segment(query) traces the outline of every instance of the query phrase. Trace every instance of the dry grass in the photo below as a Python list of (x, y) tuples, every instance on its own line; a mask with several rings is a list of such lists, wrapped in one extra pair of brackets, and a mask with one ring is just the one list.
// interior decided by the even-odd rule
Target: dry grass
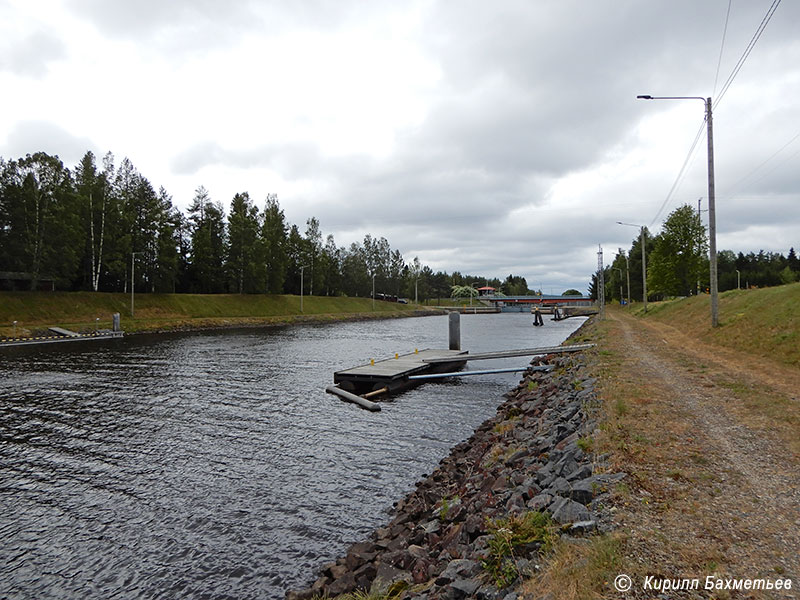
[(135, 299), (135, 318), (130, 317), (130, 296), (125, 294), (76, 292), (0, 292), (0, 336), (12, 336), (14, 332), (12, 321), (18, 321), (17, 334), (58, 326), (78, 331), (92, 331), (97, 319), (99, 328), (111, 328), (111, 314), (120, 313), (125, 332), (168, 331), (239, 326), (257, 326), (311, 320), (316, 321), (331, 321), (343, 318), (406, 315), (413, 314), (417, 306), (377, 301), (373, 304), (370, 298), (354, 298), (306, 296), (303, 301), (303, 312), (300, 311), (300, 297), (287, 295), (248, 295), (226, 294), (211, 295), (189, 294), (136, 294)]
[[(526, 598), (538, 598), (550, 594), (554, 600), (620, 597), (608, 581), (624, 572), (640, 583), (648, 575), (659, 577), (701, 577), (714, 573), (780, 573), (797, 555), (787, 557), (786, 526), (793, 518), (791, 506), (781, 523), (753, 519), (740, 519), (740, 514), (759, 515), (762, 499), (745, 490), (751, 482), (717, 444), (711, 432), (698, 428), (696, 410), (678, 390), (690, 391), (697, 398), (707, 397), (712, 410), (723, 410), (743, 439), (761, 438), (787, 460), (785, 472), (791, 473), (800, 460), (800, 407), (797, 396), (799, 374), (789, 366), (794, 360), (792, 352), (777, 362), (774, 354), (784, 352), (784, 339), (773, 336), (768, 328), (758, 333), (768, 316), (750, 319), (748, 309), (737, 304), (735, 310), (746, 312), (739, 320), (748, 323), (750, 342), (734, 351), (739, 333), (706, 331), (707, 309), (701, 299), (679, 314), (675, 309), (682, 301), (651, 311), (645, 320), (632, 318), (620, 308), (611, 309), (608, 319), (591, 323), (581, 331), (582, 338), (599, 343), (590, 356), (603, 406), (601, 423), (592, 440), (596, 453), (609, 453), (609, 471), (625, 471), (630, 475), (613, 490), (612, 500), (618, 534), (600, 537), (585, 543), (564, 543), (558, 546), (538, 577), (525, 585)], [(623, 323), (671, 370), (665, 378), (644, 377), (641, 359), (626, 340)], [(780, 305), (792, 304), (789, 314), (775, 310), (786, 323), (796, 323), (800, 304), (792, 301), (800, 286), (787, 286), (782, 291), (764, 291)], [(761, 310), (758, 291), (749, 291), (749, 300)]]

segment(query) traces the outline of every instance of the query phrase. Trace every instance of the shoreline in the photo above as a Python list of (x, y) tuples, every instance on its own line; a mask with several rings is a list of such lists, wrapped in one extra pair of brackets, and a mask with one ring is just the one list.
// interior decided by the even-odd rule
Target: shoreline
[[(553, 364), (552, 372), (527, 371), (518, 386), (506, 393), (495, 415), (477, 427), (468, 439), (455, 445), (433, 473), (423, 477), (405, 497), (394, 504), (388, 524), (373, 531), (367, 539), (351, 545), (344, 556), (320, 568), (317, 578), (304, 589), (286, 591), (287, 600), (333, 597), (359, 590), (383, 598), (455, 599), (460, 598), (515, 598), (526, 577), (540, 569), (543, 554), (559, 536), (582, 537), (595, 531), (610, 531), (610, 518), (605, 505), (609, 490), (625, 477), (624, 473), (607, 474), (603, 458), (593, 455), (591, 445), (599, 403), (583, 352), (572, 355), (551, 355), (531, 362)], [(582, 326), (567, 339), (579, 337)]]
[[(404, 318), (446, 315), (446, 311), (438, 309), (417, 309), (399, 312), (353, 313), (331, 313), (304, 315), (285, 315), (277, 317), (243, 317), (197, 318), (195, 323), (182, 322), (172, 326), (163, 326), (157, 323), (151, 328), (137, 329), (130, 331), (122, 331), (124, 337), (178, 333), (268, 328), (296, 325), (309, 325)], [(0, 347), (18, 347), (20, 343), (42, 336), (52, 335), (46, 327), (44, 329), (36, 328), (29, 329), (31, 335), (24, 337), (5, 337), (0, 340)], [(76, 327), (76, 333), (83, 335), (92, 335), (94, 329)], [(68, 341), (69, 338), (52, 339), (53, 343)], [(88, 337), (80, 337), (73, 341), (87, 341)]]

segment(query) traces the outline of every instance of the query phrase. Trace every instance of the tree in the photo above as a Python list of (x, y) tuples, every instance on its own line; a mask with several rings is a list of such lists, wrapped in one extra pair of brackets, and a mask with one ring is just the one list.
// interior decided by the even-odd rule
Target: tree
[(224, 211), (221, 204), (212, 202), (206, 189), (202, 185), (195, 191), (195, 196), (189, 208), (189, 219), (192, 225), (192, 235), (191, 276), (193, 289), (202, 293), (218, 293), (224, 291), (224, 270), (226, 237), (224, 217)]
[(283, 293), (288, 259), (286, 250), (287, 240), (287, 229), (283, 210), (280, 207), (277, 194), (268, 194), (266, 200), (261, 226), (262, 263), (265, 275), (265, 283), (264, 287), (265, 293), (278, 294)]
[(560, 294), (563, 296), (582, 296), (581, 292), (575, 289), (569, 289)]
[(511, 273), (503, 283), (501, 287), (502, 291), (508, 296), (521, 296), (528, 295), (530, 292), (525, 278), (520, 276), (515, 276)]
[(706, 230), (701, 223), (698, 212), (688, 205), (684, 205), (671, 213), (665, 220), (661, 234), (656, 239), (649, 263), (648, 288), (654, 295), (669, 296), (689, 296), (697, 287), (699, 282), (707, 281), (705, 260), (708, 249)]
[(40, 278), (44, 275), (56, 278), (62, 283), (71, 285), (76, 276), (81, 253), (81, 232), (72, 177), (58, 157), (38, 152), (24, 158), (6, 163), (0, 176), (0, 190), (3, 208), (3, 252), (7, 257), (8, 269), (28, 272), (31, 276), (30, 289), (34, 290), (38, 288)]
[(241, 294), (246, 292), (251, 293), (256, 291), (257, 276), (256, 274), (257, 264), (259, 221), (258, 209), (251, 203), (248, 192), (236, 194), (232, 200), (228, 220), (228, 237), (227, 262), (226, 266), (229, 286), (231, 290)]
[[(304, 250), (302, 259), (308, 267), (305, 272), (308, 277), (308, 294), (313, 296), (314, 284), (315, 280), (321, 281), (324, 271), (320, 259), (322, 252), (322, 235), (320, 228), (319, 222), (316, 218), (312, 217), (306, 221), (305, 243), (303, 250)], [(319, 285), (317, 289), (322, 289)]]

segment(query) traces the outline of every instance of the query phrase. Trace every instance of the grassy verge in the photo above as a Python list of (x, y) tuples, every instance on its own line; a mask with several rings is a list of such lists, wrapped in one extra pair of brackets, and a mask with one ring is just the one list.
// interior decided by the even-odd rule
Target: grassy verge
[(226, 295), (174, 294), (135, 294), (135, 316), (131, 317), (130, 296), (125, 294), (80, 292), (2, 292), (0, 296), (0, 336), (12, 336), (14, 332), (13, 321), (17, 321), (16, 333), (23, 336), (54, 325), (78, 331), (92, 331), (96, 324), (101, 328), (110, 328), (112, 313), (120, 313), (123, 329), (128, 333), (278, 324), (302, 321), (319, 321), (413, 315), (419, 306), (378, 301), (362, 298), (304, 296), (302, 313), (299, 296), (283, 295)]
[[(800, 283), (777, 288), (727, 292), (720, 298), (720, 328), (711, 330), (709, 297), (691, 298), (651, 305), (647, 315), (628, 316), (620, 307), (612, 307), (608, 319), (591, 321), (579, 332), (580, 340), (598, 342), (588, 357), (597, 379), (601, 403), (600, 426), (592, 440), (595, 452), (608, 455), (609, 469), (630, 474), (612, 491), (616, 531), (586, 540), (560, 540), (540, 574), (525, 584), (526, 597), (546, 597), (556, 600), (580, 600), (621, 597), (612, 585), (616, 575), (624, 573), (641, 582), (648, 574), (660, 577), (703, 576), (736, 568), (735, 547), (730, 540), (732, 531), (747, 538), (748, 521), (730, 523), (720, 514), (741, 475), (719, 462), (719, 449), (709, 445), (709, 438), (696, 428), (684, 404), (665, 386), (641, 377), (637, 369), (640, 358), (626, 345), (622, 322), (650, 341), (651, 349), (671, 361), (672, 368), (698, 389), (722, 390), (726, 410), (735, 423), (772, 440), (788, 450), (785, 459), (791, 463), (800, 457), (800, 406), (793, 391), (795, 367), (800, 363), (800, 345), (795, 341), (800, 324)], [(754, 377), (752, 372), (737, 368), (739, 364), (775, 367)], [(776, 563), (774, 573), (782, 573), (782, 567)]]
[[(657, 303), (650, 303), (647, 319), (667, 324), (679, 329), (688, 335), (708, 343), (778, 361), (787, 365), (800, 366), (800, 282), (793, 284), (753, 290), (732, 290), (719, 295), (720, 326), (713, 330), (710, 325), (710, 296), (704, 295)], [(639, 304), (636, 315), (643, 315)]]

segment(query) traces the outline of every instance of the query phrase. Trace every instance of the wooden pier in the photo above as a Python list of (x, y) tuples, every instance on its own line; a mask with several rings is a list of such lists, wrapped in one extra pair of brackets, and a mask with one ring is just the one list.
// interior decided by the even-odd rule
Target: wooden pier
[(344, 390), (357, 394), (363, 394), (385, 389), (385, 393), (398, 393), (419, 383), (407, 378), (411, 375), (451, 371), (461, 368), (465, 363), (467, 351), (426, 349), (405, 354), (340, 371), (334, 372), (334, 383)]

